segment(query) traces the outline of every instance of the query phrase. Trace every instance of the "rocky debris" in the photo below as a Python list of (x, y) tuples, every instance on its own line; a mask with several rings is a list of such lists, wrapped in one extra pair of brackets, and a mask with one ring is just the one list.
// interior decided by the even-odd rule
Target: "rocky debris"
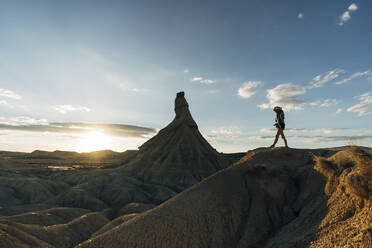
[(135, 158), (123, 166), (123, 170), (130, 172), (130, 174), (144, 181), (168, 186), (175, 189), (176, 191), (180, 191), (198, 182), (204, 178), (229, 165), (229, 160), (215, 150), (204, 138), (199, 131), (197, 125), (193, 119), (189, 110), (189, 106), (184, 96), (184, 92), (178, 92), (175, 101), (175, 116), (174, 120), (156, 135), (141, 146), (138, 153)]
[(359, 150), (351, 150), (341, 151), (328, 158), (317, 157), (306, 150), (280, 149), (264, 149), (249, 152), (241, 161), (230, 167), (218, 172), (159, 206), (89, 240), (82, 243), (78, 247), (90, 248), (107, 247), (305, 247), (371, 247), (371, 204), (370, 193), (372, 160), (371, 156)]

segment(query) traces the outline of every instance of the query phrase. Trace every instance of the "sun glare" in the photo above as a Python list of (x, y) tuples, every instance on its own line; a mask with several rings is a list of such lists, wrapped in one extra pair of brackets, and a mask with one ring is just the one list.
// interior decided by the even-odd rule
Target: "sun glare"
[(84, 133), (81, 137), (80, 145), (79, 145), (81, 152), (89, 152), (94, 151), (107, 149), (111, 142), (110, 137), (107, 136), (103, 133), (96, 131), (92, 131), (92, 132), (85, 134)]

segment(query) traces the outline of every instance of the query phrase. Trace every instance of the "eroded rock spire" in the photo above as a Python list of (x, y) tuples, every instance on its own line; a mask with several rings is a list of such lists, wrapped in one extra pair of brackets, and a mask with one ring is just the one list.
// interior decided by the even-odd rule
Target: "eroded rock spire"
[(184, 96), (184, 92), (178, 92), (176, 96), (175, 103), (175, 113), (176, 115), (174, 119), (169, 125), (170, 126), (174, 126), (176, 127), (180, 125), (185, 124), (191, 127), (193, 127), (197, 128), (197, 124), (196, 123), (193, 119), (189, 110), (189, 105)]
[(175, 101), (175, 117), (170, 124), (161, 130), (153, 137), (140, 147), (137, 157), (124, 167), (125, 170), (129, 171), (134, 175), (141, 178), (142, 180), (170, 186), (177, 188), (181, 190), (194, 184), (202, 179), (227, 166), (228, 162), (224, 157), (215, 150), (201, 134), (196, 123), (193, 119), (189, 109), (189, 105), (186, 100), (184, 92), (178, 92)]

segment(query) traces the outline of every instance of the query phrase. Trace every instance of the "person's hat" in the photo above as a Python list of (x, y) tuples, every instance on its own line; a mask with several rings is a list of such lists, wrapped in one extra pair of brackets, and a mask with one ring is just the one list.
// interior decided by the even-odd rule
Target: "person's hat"
[(275, 106), (273, 110), (275, 111), (277, 110), (281, 110), (283, 109), (279, 106)]

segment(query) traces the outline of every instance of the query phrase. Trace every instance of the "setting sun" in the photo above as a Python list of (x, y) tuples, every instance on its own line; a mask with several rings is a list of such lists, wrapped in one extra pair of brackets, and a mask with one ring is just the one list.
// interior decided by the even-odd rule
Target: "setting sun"
[(111, 142), (111, 141), (110, 137), (105, 135), (104, 133), (97, 131), (92, 131), (92, 132), (84, 134), (81, 137), (79, 147), (80, 147), (80, 151), (85, 152), (89, 152), (94, 151), (107, 149)]

